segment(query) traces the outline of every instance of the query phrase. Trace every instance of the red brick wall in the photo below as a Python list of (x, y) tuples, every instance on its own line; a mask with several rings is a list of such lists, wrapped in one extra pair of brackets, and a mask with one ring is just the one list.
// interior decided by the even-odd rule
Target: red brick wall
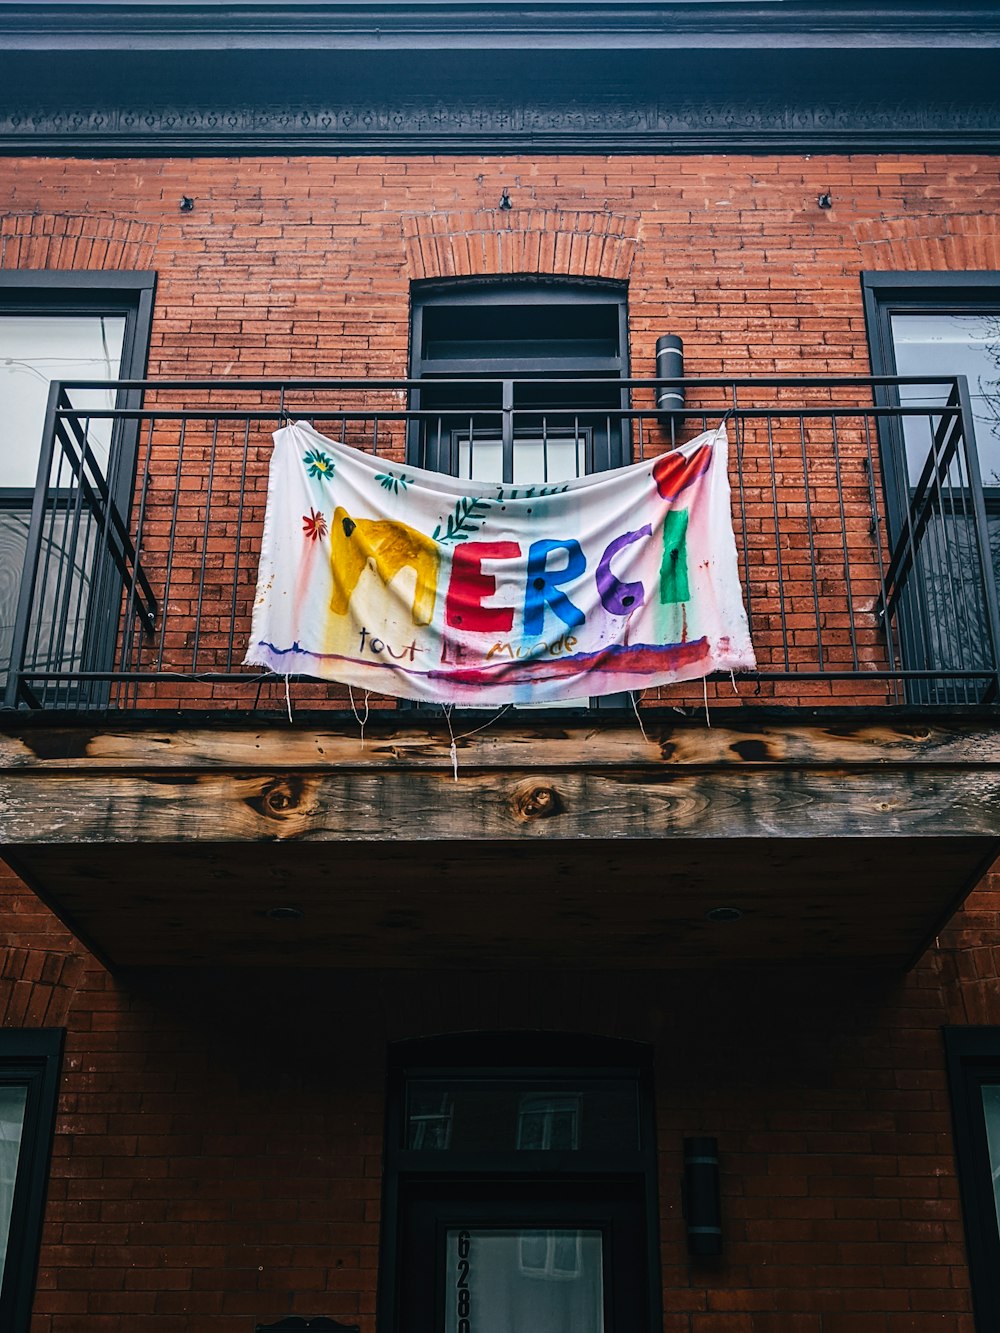
[[(869, 366), (858, 274), (864, 269), (1000, 269), (1000, 240), (993, 222), (1000, 200), (996, 160), (984, 156), (810, 156), (274, 159), (0, 160), (0, 194), (11, 210), (0, 223), (0, 266), (102, 269), (155, 268), (159, 275), (150, 367), (153, 376), (403, 376), (407, 370), (410, 282), (427, 277), (547, 272), (628, 280), (632, 374), (651, 375), (656, 336), (669, 331), (683, 336), (689, 374), (866, 374)], [(209, 533), (222, 544), (210, 563), (203, 645), (227, 625), (232, 578), (239, 582), (239, 638), (246, 635), (253, 562), (262, 516), (269, 426), (260, 427), (243, 475), (239, 439), (225, 443)], [(775, 465), (761, 446), (749, 453), (743, 524), (750, 535), (754, 633), (762, 666), (781, 667), (783, 640), (789, 641), (792, 666), (809, 666), (815, 656), (812, 591), (805, 566), (785, 570), (786, 627), (777, 621), (773, 524), (770, 482)], [(857, 427), (840, 440), (846, 512), (843, 536), (855, 561), (851, 589), (862, 665), (885, 664), (873, 610), (878, 585), (862, 434)], [(188, 440), (169, 606), (168, 664), (188, 662), (204, 515), (207, 445), (193, 430)], [(828, 666), (851, 667), (839, 521), (831, 488), (811, 514), (824, 576), (819, 592)], [(758, 697), (814, 703), (881, 701), (885, 688), (844, 681), (765, 687)], [(777, 462), (785, 542), (807, 544), (797, 437)], [(147, 512), (146, 564), (154, 573), (174, 502), (172, 439), (161, 434), (159, 500)], [(211, 703), (223, 690), (169, 686), (146, 692), (146, 703)], [(239, 561), (233, 552), (233, 486), (249, 497)], [(346, 703), (340, 692), (296, 686), (298, 704)], [(700, 703), (699, 690), (651, 696), (649, 702)], [(502, 187), (510, 189), (511, 211), (496, 209)], [(728, 686), (718, 691), (719, 704), (737, 702)], [(829, 190), (833, 207), (821, 210), (816, 199)], [(282, 692), (266, 688), (266, 700), (280, 706)], [(192, 213), (178, 211), (182, 195), (194, 200)]]
[[(112, 978), (86, 957), (12, 876), (3, 881), (3, 918), (24, 949), (6, 951), (7, 975), (22, 964), (25, 983), (38, 967), (78, 968), (66, 986), (66, 1060), (32, 1333), (247, 1333), (257, 1318), (326, 1313), (374, 1329), (385, 1042), (436, 1031), (549, 1027), (649, 1040), (656, 1049), (665, 1330), (683, 1333), (972, 1333), (940, 1027), (944, 1022), (1000, 1022), (1000, 877), (989, 880), (908, 977), (865, 977), (846, 966), (826, 976), (515, 973), (477, 975), (233, 973)], [(687, 1257), (679, 1191), (682, 1138), (691, 1133), (717, 1133), (723, 1162), (725, 1255), (719, 1264), (692, 1264)], [(47, 998), (25, 1007), (27, 1025), (51, 1020), (50, 986), (41, 976), (30, 987)]]

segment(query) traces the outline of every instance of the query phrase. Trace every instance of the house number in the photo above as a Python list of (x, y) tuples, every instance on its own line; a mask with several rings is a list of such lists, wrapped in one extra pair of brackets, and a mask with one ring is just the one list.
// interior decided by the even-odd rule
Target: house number
[(471, 1333), (471, 1293), (469, 1287), (469, 1282), (471, 1238), (469, 1232), (461, 1231), (458, 1238), (457, 1316), (458, 1314), (457, 1333)]

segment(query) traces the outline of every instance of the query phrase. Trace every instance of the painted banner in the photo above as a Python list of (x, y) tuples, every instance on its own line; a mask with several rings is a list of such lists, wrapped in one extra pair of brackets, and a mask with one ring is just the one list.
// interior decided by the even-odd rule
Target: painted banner
[(477, 482), (396, 464), (326, 438), (302, 421), (275, 432), (256, 599), (246, 665), (267, 667), (282, 675), (304, 675), (416, 700), (463, 705), (550, 702), (627, 691), (697, 678), (716, 670), (754, 670), (755, 663), (738, 575), (730, 509), (726, 433), (723, 426), (653, 460), (556, 484), (512, 485)]

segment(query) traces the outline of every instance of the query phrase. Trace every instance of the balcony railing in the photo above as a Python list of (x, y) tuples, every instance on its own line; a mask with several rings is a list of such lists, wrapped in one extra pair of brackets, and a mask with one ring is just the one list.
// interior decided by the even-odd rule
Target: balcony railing
[[(710, 699), (718, 703), (975, 705), (996, 700), (998, 686), (997, 535), (980, 478), (966, 384), (960, 379), (693, 379), (683, 382), (686, 406), (667, 415), (656, 410), (656, 392), (680, 381), (207, 381), (79, 382), (52, 386), (7, 672), (6, 707), (70, 709), (286, 710), (286, 682), (240, 666), (249, 636), (273, 431), (282, 421), (302, 417), (351, 446), (398, 461), (435, 461), (464, 472), (487, 465), (532, 466), (554, 480), (554, 469), (586, 470), (613, 456), (652, 457), (729, 416), (734, 525), (744, 591), (759, 668), (757, 676), (650, 691), (646, 701), (683, 707)], [(343, 709), (351, 703), (344, 687), (294, 679), (291, 694), (297, 707)], [(98, 387), (116, 407), (94, 407)]]

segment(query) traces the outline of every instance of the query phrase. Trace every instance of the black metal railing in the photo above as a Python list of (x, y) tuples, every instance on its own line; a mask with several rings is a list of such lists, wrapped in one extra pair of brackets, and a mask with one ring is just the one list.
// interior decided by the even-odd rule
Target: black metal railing
[[(997, 551), (1000, 531), (982, 488), (965, 381), (948, 377), (920, 381), (882, 378), (712, 379), (683, 381), (686, 406), (668, 415), (656, 411), (656, 392), (679, 381), (581, 379), (78, 382), (52, 386), (10, 650), (5, 699), (7, 708), (285, 708), (285, 683), (240, 665), (249, 638), (273, 428), (297, 416), (348, 444), (397, 462), (426, 463), (486, 479), (549, 481), (602, 466), (653, 456), (728, 417), (735, 534), (759, 672), (748, 684), (720, 682), (712, 693), (729, 702), (981, 704), (998, 698)], [(299, 680), (295, 700), (305, 706), (343, 708), (348, 699), (342, 687)], [(81, 396), (98, 388), (117, 393), (117, 408), (82, 406)], [(692, 690), (681, 685), (659, 695), (661, 702), (686, 701)]]

